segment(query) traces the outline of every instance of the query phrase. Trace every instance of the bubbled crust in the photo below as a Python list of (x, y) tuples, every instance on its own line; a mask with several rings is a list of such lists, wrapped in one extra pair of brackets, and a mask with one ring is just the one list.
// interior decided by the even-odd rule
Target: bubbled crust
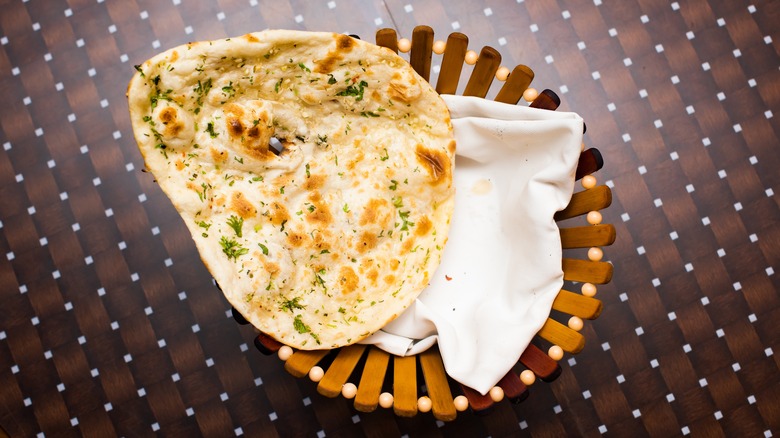
[[(422, 291), (440, 260), (453, 208), (452, 176), (455, 148), (447, 107), (433, 89), (393, 52), (343, 35), (289, 31), (267, 31), (224, 40), (188, 44), (166, 51), (140, 65), (127, 91), (134, 133), (147, 166), (185, 220), (203, 260), (232, 305), (257, 328), (292, 347), (304, 349), (332, 348), (354, 343), (376, 331), (400, 314)], [(273, 137), (284, 147), (278, 156), (268, 145)]]

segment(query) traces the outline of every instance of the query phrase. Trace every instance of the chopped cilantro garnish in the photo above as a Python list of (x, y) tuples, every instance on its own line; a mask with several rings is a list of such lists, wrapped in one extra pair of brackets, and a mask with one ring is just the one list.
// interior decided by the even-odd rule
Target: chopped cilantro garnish
[(264, 255), (268, 255), (269, 252), (267, 247), (263, 244), (262, 243), (258, 243), (258, 245), (261, 249)]
[(357, 87), (354, 85), (350, 85), (344, 90), (338, 93), (337, 92), (337, 96), (354, 96), (356, 101), (362, 101), (364, 94), (364, 88), (368, 86), (368, 83), (364, 81), (360, 81)]
[(228, 218), (227, 223), (234, 231), (237, 237), (242, 237), (242, 229), (244, 221), (243, 217), (239, 217), (232, 215)]
[(279, 306), (279, 310), (286, 310), (292, 313), (294, 309), (300, 309), (302, 310), (306, 308), (306, 306), (300, 304), (301, 297), (296, 297), (292, 299), (284, 299)]
[(206, 130), (203, 132), (208, 132), (211, 137), (212, 138), (216, 138), (219, 134), (214, 131), (214, 126), (213, 122), (209, 122), (208, 121)]
[(220, 240), (220, 244), (222, 247), (223, 252), (227, 255), (228, 259), (233, 259), (235, 262), (239, 256), (243, 255), (248, 253), (248, 249), (241, 246), (239, 243), (232, 239), (222, 236)]

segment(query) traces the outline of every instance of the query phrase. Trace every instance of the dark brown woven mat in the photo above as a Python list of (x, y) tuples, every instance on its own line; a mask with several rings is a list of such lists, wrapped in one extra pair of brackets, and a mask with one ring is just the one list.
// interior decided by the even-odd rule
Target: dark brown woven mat
[[(780, 434), (779, 296), (780, 223), (780, 141), (780, 1), (600, 1), (517, 2), (453, 1), (225, 1), (3, 0), (0, 4), (0, 289), (0, 425), (13, 436), (123, 435), (214, 436), (564, 436), (607, 434), (617, 436), (770, 436)], [(618, 241), (604, 253), (615, 265), (614, 281), (598, 290), (606, 308), (599, 319), (585, 325), (586, 350), (562, 360), (563, 373), (554, 383), (535, 383), (528, 400), (516, 406), (501, 402), (490, 415), (461, 414), (452, 424), (437, 423), (429, 413), (405, 420), (384, 409), (371, 414), (357, 413), (347, 400), (322, 398), (309, 380), (289, 377), (278, 359), (261, 355), (253, 348), (251, 330), (237, 325), (202, 265), (182, 221), (147, 173), (132, 137), (124, 94), (134, 66), (158, 52), (184, 42), (236, 35), (271, 27), (356, 33), (371, 41), (376, 28), (394, 27), (406, 38), (417, 24), (429, 24), (441, 40), (454, 29), (469, 35), (473, 50), (489, 44), (502, 53), (506, 67), (524, 62), (536, 71), (535, 87), (552, 89), (562, 97), (564, 109), (582, 113), (588, 125), (585, 144), (602, 150), (607, 166), (596, 175), (613, 189), (614, 201), (603, 217), (618, 228)]]

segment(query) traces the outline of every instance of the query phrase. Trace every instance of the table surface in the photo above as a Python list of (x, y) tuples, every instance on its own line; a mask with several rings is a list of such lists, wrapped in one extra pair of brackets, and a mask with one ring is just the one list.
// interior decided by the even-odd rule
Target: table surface
[[(616, 0), (538, 2), (469, 0), (414, 2), (410, 0), (257, 1), (121, 0), (19, 1), (0, 1), (0, 144), (0, 405), (0, 425), (13, 436), (70, 435), (273, 436), (563, 436), (610, 434), (618, 436), (768, 436), (780, 434), (780, 295), (780, 236), (778, 198), (780, 187), (780, 55), (780, 2)], [(604, 222), (616, 224), (618, 239), (604, 254), (616, 266), (613, 282), (598, 289), (604, 314), (585, 325), (586, 349), (561, 361), (563, 373), (555, 382), (531, 385), (529, 399), (519, 404), (501, 403), (488, 415), (461, 414), (454, 423), (438, 423), (429, 413), (405, 420), (384, 409), (368, 414), (356, 412), (348, 400), (321, 397), (312, 382), (287, 375), (278, 359), (260, 354), (252, 345), (253, 332), (228, 316), (229, 306), (213, 286), (178, 215), (146, 172), (129, 124), (125, 93), (134, 66), (160, 51), (185, 42), (233, 36), (270, 27), (343, 32), (372, 41), (376, 28), (391, 27), (407, 38), (418, 23), (432, 26), (439, 40), (455, 30), (469, 35), (472, 50), (490, 44), (503, 54), (503, 65), (527, 64), (537, 72), (533, 87), (552, 89), (563, 98), (562, 110), (578, 111), (587, 122), (586, 146), (601, 149), (607, 164), (596, 176), (613, 189), (613, 205), (604, 212)]]

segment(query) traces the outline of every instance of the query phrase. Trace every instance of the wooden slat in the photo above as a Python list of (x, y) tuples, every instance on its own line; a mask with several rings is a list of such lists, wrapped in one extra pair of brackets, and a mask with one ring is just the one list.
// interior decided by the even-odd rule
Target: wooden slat
[(536, 376), (547, 382), (555, 380), (561, 374), (561, 369), (558, 362), (549, 357), (547, 354), (533, 344), (530, 343), (519, 359), (522, 364), (530, 370), (533, 371)]
[(494, 402), (489, 395), (483, 395), (471, 388), (463, 385), (460, 385), (462, 393), (468, 400), (470, 409), (476, 413), (485, 413), (494, 406)]
[(397, 34), (395, 29), (387, 28), (377, 30), (376, 35), (376, 43), (377, 45), (391, 49), (393, 52), (398, 53), (398, 41)]
[(605, 284), (610, 282), (613, 274), (613, 266), (609, 263), (567, 258), (562, 258), (562, 265), (564, 276), (564, 280), (569, 281), (582, 282), (586, 282), (598, 284)]
[(596, 318), (600, 315), (603, 308), (603, 304), (600, 300), (565, 290), (560, 290), (552, 305), (552, 309), (574, 316), (591, 320)]
[(341, 394), (342, 387), (346, 382), (366, 349), (366, 345), (362, 344), (354, 344), (340, 348), (337, 356), (328, 368), (317, 387), (317, 391), (322, 395), (333, 398)]
[(417, 387), (416, 364), (416, 356), (409, 356), (403, 357), (395, 355), (394, 364), (393, 388), (394, 402), (393, 406), (395, 414), (404, 417), (411, 417), (417, 414)]
[(285, 370), (292, 375), (299, 378), (307, 375), (310, 369), (314, 366), (331, 351), (329, 350), (298, 350), (285, 363)]
[(255, 347), (262, 353), (268, 355), (272, 354), (276, 352), (281, 348), (282, 344), (261, 331), (254, 340)]
[(474, 96), (484, 98), (489, 90), (492, 82), (495, 77), (495, 74), (500, 65), (502, 57), (498, 51), (491, 47), (485, 46), (481, 51), (467, 84), (463, 92), (463, 96)]
[(564, 228), (560, 229), (561, 242), (564, 249), (581, 248), (587, 248), (597, 246), (607, 246), (613, 244), (616, 237), (616, 233), (614, 225), (610, 224), (600, 224), (588, 226)]
[(412, 35), (412, 44), (410, 56), (410, 63), (416, 72), (427, 81), (429, 81), (432, 55), (432, 48), (434, 36), (433, 30), (430, 26), (420, 25), (414, 28)]
[(464, 59), (468, 46), (468, 37), (461, 33), (455, 32), (449, 35), (442, 61), (440, 72), (437, 80), (436, 91), (440, 94), (456, 94), (457, 88), (464, 63)]
[(543, 338), (548, 341), (561, 347), (564, 351), (575, 354), (580, 352), (584, 347), (585, 343), (585, 339), (583, 335), (554, 320), (549, 317), (538, 333)]
[(534, 73), (528, 66), (522, 65), (517, 65), (510, 74), (506, 81), (496, 96), (495, 101), (516, 105), (522, 97), (523, 92), (529, 87), (534, 77)]
[(389, 362), (390, 355), (386, 352), (376, 347), (370, 347), (358, 389), (354, 404), (356, 410), (363, 412), (371, 412), (376, 409)]
[(528, 393), (527, 386), (521, 381), (519, 377), (514, 371), (511, 370), (496, 384), (503, 389), (506, 398), (514, 403), (518, 403), (528, 397)]
[(585, 176), (593, 173), (601, 169), (604, 164), (603, 158), (599, 150), (594, 148), (590, 148), (582, 152), (579, 157), (578, 164), (575, 176), (575, 180), (578, 180)]
[(558, 221), (567, 219), (588, 213), (589, 212), (603, 209), (608, 207), (612, 201), (612, 194), (610, 188), (604, 185), (574, 193), (567, 207), (554, 215), (554, 219)]
[(442, 421), (450, 421), (454, 420), (457, 414), (450, 389), (447, 376), (438, 348), (431, 348), (419, 354), (420, 362), (429, 396), (432, 402), (432, 409), (434, 417)]
[(552, 90), (546, 89), (540, 93), (537, 97), (530, 105), (530, 107), (535, 108), (551, 110), (556, 110), (560, 105), (560, 98)]

